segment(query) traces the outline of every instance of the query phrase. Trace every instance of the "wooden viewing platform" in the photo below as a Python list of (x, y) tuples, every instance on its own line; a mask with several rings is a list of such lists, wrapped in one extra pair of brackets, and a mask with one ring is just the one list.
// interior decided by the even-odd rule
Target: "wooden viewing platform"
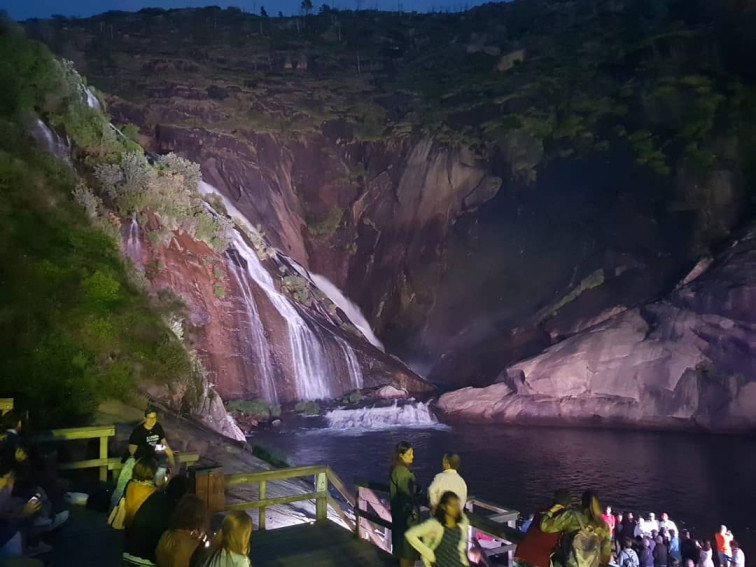
[[(255, 567), (338, 567), (342, 566), (379, 567), (397, 565), (391, 554), (391, 517), (388, 500), (388, 485), (357, 480), (355, 496), (327, 465), (315, 465), (222, 476), (219, 466), (213, 468), (216, 474), (203, 476), (203, 486), (196, 482), (197, 494), (202, 489), (212, 512), (238, 510), (255, 510), (256, 527), (251, 539), (250, 556)], [(106, 519), (108, 515), (72, 505), (70, 518), (53, 537), (53, 551), (42, 559), (51, 567), (81, 566), (116, 567), (124, 565), (122, 558), (124, 533), (109, 528)], [(471, 526), (469, 537), (472, 547), (477, 546), (484, 558), (484, 565), (494, 565), (488, 558), (506, 556), (511, 567), (514, 545), (522, 535), (514, 527), (518, 512), (472, 497), (466, 503)], [(110, 425), (52, 430), (36, 437), (38, 441), (64, 442), (97, 440), (98, 458), (58, 464), (60, 470), (99, 469), (99, 480), (106, 480), (108, 472), (120, 470), (120, 458), (108, 457), (108, 442), (114, 435), (116, 427)], [(266, 530), (266, 509), (277, 507), (278, 527)], [(475, 537), (477, 531), (496, 539), (487, 549), (480, 548)], [(189, 464), (197, 462), (199, 454), (185, 452), (177, 456), (177, 461)], [(0, 413), (13, 409), (13, 399), (0, 399)], [(280, 507), (295, 505), (299, 508), (281, 513)]]
[[(255, 500), (237, 501), (226, 505), (224, 510), (255, 510), (256, 528), (252, 536), (250, 556), (255, 567), (338, 567), (343, 566), (380, 567), (397, 565), (390, 554), (391, 530), (390, 513), (386, 499), (379, 494), (389, 487), (377, 483), (357, 482), (357, 497), (353, 496), (328, 466), (317, 465), (225, 476), (225, 487), (233, 492), (241, 485), (257, 484), (259, 497)], [(105, 514), (74, 507), (69, 522), (63, 526), (54, 543), (54, 550), (48, 557), (51, 567), (93, 565), (105, 567), (122, 565), (123, 534), (107, 527)], [(473, 498), (468, 501), (468, 515), (472, 524), (471, 532), (483, 532), (503, 542), (483, 552), (484, 556), (507, 556), (509, 565), (517, 534), (513, 524), (519, 513)], [(314, 516), (305, 522), (266, 530), (266, 508), (314, 500)], [(313, 491), (267, 498), (268, 485), (273, 482), (302, 477), (313, 478)], [(345, 511), (341, 505), (351, 508)]]

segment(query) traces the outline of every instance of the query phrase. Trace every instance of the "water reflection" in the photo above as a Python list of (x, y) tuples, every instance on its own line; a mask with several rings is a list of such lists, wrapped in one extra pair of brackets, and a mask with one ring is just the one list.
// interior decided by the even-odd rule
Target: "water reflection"
[(753, 480), (756, 469), (756, 438), (747, 436), (720, 436), (676, 433), (493, 426), (457, 426), (447, 430), (394, 429), (347, 435), (329, 429), (257, 434), (252, 442), (275, 448), (290, 456), (295, 465), (328, 462), (347, 483), (358, 477), (384, 481), (387, 474), (389, 454), (394, 443), (406, 438), (416, 446), (415, 471), (420, 481), (427, 485), (437, 471), (444, 451), (455, 450), (462, 456), (462, 472), (470, 488), (470, 493), (524, 511), (531, 511), (547, 502), (555, 489), (563, 486), (571, 489), (575, 497), (587, 486), (597, 489), (603, 500), (621, 511), (668, 513), (678, 524), (694, 530), (694, 537), (711, 539), (716, 528), (723, 522), (731, 527), (747, 555), (756, 553), (756, 535), (752, 529), (756, 499)]

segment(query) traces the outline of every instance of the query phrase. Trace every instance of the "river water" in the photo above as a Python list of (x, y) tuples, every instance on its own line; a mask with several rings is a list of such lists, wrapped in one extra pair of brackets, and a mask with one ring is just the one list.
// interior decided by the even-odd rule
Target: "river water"
[(442, 453), (452, 449), (462, 456), (461, 474), (467, 480), (469, 493), (525, 513), (547, 504), (556, 487), (568, 487), (576, 499), (587, 486), (597, 491), (603, 504), (636, 513), (667, 512), (680, 528), (688, 527), (695, 538), (710, 539), (722, 522), (730, 527), (744, 550), (749, 564), (756, 559), (756, 437), (634, 431), (502, 426), (458, 425), (373, 429), (304, 428), (255, 434), (251, 442), (277, 451), (287, 456), (292, 465), (328, 463), (348, 485), (356, 478), (387, 482), (388, 464), (393, 445), (402, 440), (409, 440), (415, 447), (415, 474), (425, 487), (439, 470)]

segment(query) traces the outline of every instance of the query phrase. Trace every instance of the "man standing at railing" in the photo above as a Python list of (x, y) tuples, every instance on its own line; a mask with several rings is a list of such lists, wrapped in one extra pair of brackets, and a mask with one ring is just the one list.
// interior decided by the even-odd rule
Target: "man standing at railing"
[(428, 499), (433, 514), (442, 496), (445, 492), (450, 491), (457, 495), (463, 509), (467, 501), (467, 484), (458, 472), (460, 464), (460, 458), (458, 454), (452, 452), (444, 453), (442, 461), (442, 472), (437, 474), (431, 484), (428, 490)]

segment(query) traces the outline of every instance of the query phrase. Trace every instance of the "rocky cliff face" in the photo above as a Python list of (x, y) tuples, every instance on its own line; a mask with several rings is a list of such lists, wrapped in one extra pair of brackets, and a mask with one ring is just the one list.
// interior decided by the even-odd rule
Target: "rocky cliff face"
[(512, 366), (501, 372), (495, 384), (484, 388), (467, 388), (443, 395), (437, 406), (452, 419), (530, 422), (569, 422), (593, 424), (604, 423), (672, 427), (698, 427), (717, 430), (743, 430), (756, 426), (756, 368), (753, 363), (756, 352), (756, 302), (756, 226), (736, 241), (702, 274), (661, 300), (628, 310), (553, 346), (540, 355)]
[[(459, 16), (331, 13), (303, 19), (266, 19), (217, 8), (108, 14), (87, 20), (30, 23), (28, 29), (75, 63), (104, 92), (115, 122), (137, 124), (140, 141), (157, 152), (173, 151), (200, 163), (205, 177), (255, 225), (260, 225), (271, 243), (307, 269), (327, 276), (361, 307), (389, 350), (429, 374), (431, 380), (453, 385), (489, 385), (501, 369), (595, 323), (618, 309), (633, 308), (666, 291), (713, 244), (721, 242), (746, 214), (752, 117), (748, 110), (751, 90), (738, 82), (748, 65), (734, 56), (732, 35), (718, 33), (703, 2), (673, 14), (668, 7), (639, 13), (635, 0), (585, 3), (536, 1), (488, 5)], [(732, 88), (724, 92), (718, 73), (731, 73)], [(682, 15), (690, 27), (678, 33)], [(728, 50), (718, 49), (726, 35)]]
[(282, 403), (302, 400), (336, 398), (348, 392), (390, 384), (416, 394), (428, 393), (432, 388), (398, 361), (371, 345), (344, 314), (282, 255), (257, 235), (233, 229), (230, 248), (221, 255), (185, 234), (175, 233), (167, 245), (150, 245), (138, 228), (129, 230), (125, 248), (136, 266), (141, 266), (157, 294), (167, 290), (186, 304), (185, 321), (176, 323), (191, 337), (193, 346), (208, 373), (208, 382), (224, 400), (261, 398), (270, 403)]

